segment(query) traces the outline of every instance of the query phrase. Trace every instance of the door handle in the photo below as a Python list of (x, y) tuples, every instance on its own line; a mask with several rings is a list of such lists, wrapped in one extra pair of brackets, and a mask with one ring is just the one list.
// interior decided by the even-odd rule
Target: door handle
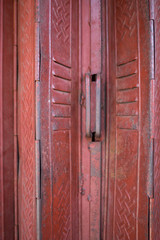
[(100, 138), (101, 134), (101, 74), (96, 74), (96, 91), (95, 93), (91, 93), (91, 77), (90, 73), (88, 73), (85, 75), (85, 79), (86, 97), (86, 137), (91, 137), (91, 94), (96, 94), (96, 106), (95, 125), (95, 136), (96, 138)]
[(100, 138), (101, 134), (101, 74), (99, 74), (101, 73), (97, 74), (96, 81), (96, 129), (95, 136), (96, 138)]
[(91, 80), (90, 73), (86, 73), (85, 77), (85, 81), (86, 95), (86, 137), (91, 137), (91, 82), (90, 84)]

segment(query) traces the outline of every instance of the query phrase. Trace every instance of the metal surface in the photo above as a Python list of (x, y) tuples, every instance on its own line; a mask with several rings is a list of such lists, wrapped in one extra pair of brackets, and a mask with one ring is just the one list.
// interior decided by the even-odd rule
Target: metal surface
[(96, 76), (96, 129), (95, 134), (96, 138), (100, 138), (101, 134), (101, 76), (102, 75), (98, 74)]
[(150, 34), (149, 11), (148, 4), (142, 0), (130, 0), (128, 1), (120, 0), (109, 1), (109, 21), (108, 25), (110, 34), (108, 43), (109, 51), (109, 118), (109, 157), (108, 207), (107, 214), (108, 214), (106, 234), (106, 239), (148, 239), (149, 230), (148, 229), (148, 216), (149, 210), (147, 190), (148, 190), (148, 180), (150, 157), (150, 138), (151, 134), (150, 129), (150, 40)]
[(159, 203), (160, 201), (160, 170), (159, 172), (160, 166), (160, 110), (159, 106), (160, 98), (160, 67), (159, 69), (160, 63), (160, 54), (159, 56), (160, 50), (160, 45), (159, 41), (160, 35), (160, 24), (159, 20), (160, 14), (160, 1), (156, 0), (151, 2), (153, 6), (152, 9), (154, 8), (155, 26), (155, 76), (154, 89), (155, 87), (154, 94), (154, 212), (153, 210), (154, 216), (154, 223), (153, 221), (154, 229), (154, 239), (156, 240), (160, 239), (160, 217), (159, 219), (160, 213)]
[[(101, 134), (101, 74), (97, 74), (91, 75), (88, 73), (86, 73), (85, 76), (85, 89), (86, 93), (85, 94), (86, 98), (85, 103), (86, 101), (86, 137), (92, 138), (91, 137), (91, 136), (95, 131), (95, 136), (97, 139), (100, 138)], [(94, 81), (91, 79), (95, 78)], [(92, 119), (91, 117), (92, 115)]]
[(30, 0), (25, 1), (21, 0), (18, 3), (18, 59), (19, 63), (18, 68), (18, 129), (19, 155), (19, 193), (19, 237), (21, 240), (28, 239), (32, 240), (36, 239), (36, 172), (35, 149), (35, 131), (36, 133), (35, 124), (35, 58), (35, 14), (34, 1)]
[[(102, 66), (102, 51), (101, 53), (102, 45), (102, 1), (100, 0), (90, 0), (90, 38), (91, 50), (90, 57), (91, 65), (90, 63), (91, 74), (96, 74), (101, 72)], [(86, 6), (87, 8), (87, 4), (86, 2)], [(104, 8), (104, 5), (103, 6)]]
[(51, 0), (44, 1), (40, 0), (40, 23), (41, 67), (40, 77), (41, 85), (41, 162), (42, 189), (41, 194), (42, 198), (41, 202), (42, 210), (42, 225), (41, 229), (42, 239), (78, 239), (79, 231), (78, 226), (79, 202), (79, 174), (78, 149), (79, 145), (78, 134), (79, 129), (78, 124), (79, 92), (78, 71), (78, 1), (70, 0)]
[[(150, 9), (145, 0), (111, 0), (107, 2), (102, 0), (84, 0), (80, 1), (68, 0), (40, 1), (41, 8), (36, 0), (36, 14), (33, 2), (20, 0), (19, 5), (19, 126), (20, 160), (19, 201), (20, 239), (77, 239), (103, 239), (112, 240), (123, 239), (138, 240), (159, 238), (159, 175), (159, 86), (157, 79), (159, 78), (158, 31), (159, 2), (150, 1)], [(157, 31), (154, 39), (154, 27)], [(80, 22), (78, 28), (78, 17)]]
[(91, 186), (90, 195), (88, 196), (88, 200), (90, 203), (90, 239), (100, 239), (101, 232), (100, 225), (100, 220), (101, 218), (100, 213), (101, 203), (100, 205), (101, 191), (101, 142), (93, 142), (95, 143), (90, 143), (89, 147), (91, 154)]
[(154, 20), (150, 19), (150, 79), (155, 79), (155, 40), (154, 25)]
[(18, 23), (18, 7), (17, 0), (14, 0), (13, 7), (13, 29), (14, 35), (13, 52), (14, 56), (13, 63), (13, 72), (14, 70), (13, 81), (14, 98), (13, 103), (14, 101), (14, 210), (15, 228), (15, 240), (19, 239), (18, 238), (18, 132), (17, 119), (18, 107), (17, 103), (18, 93), (18, 83), (17, 78), (18, 80), (17, 65), (18, 46), (17, 37), (17, 33), (18, 27), (17, 29)]
[(149, 239), (152, 240), (156, 239), (157, 237), (157, 236), (156, 234), (154, 238), (154, 198), (150, 198), (149, 201), (149, 227), (148, 225), (149, 229)]
[(15, 222), (14, 215), (15, 217), (14, 206), (14, 157), (14, 105), (13, 101), (14, 97), (13, 84), (14, 69), (13, 62), (14, 56), (15, 58), (13, 43), (14, 45), (13, 30), (14, 29), (13, 22), (13, 1), (7, 0), (1, 0), (0, 3), (0, 239), (5, 240), (14, 239), (15, 226)]
[[(103, 228), (102, 224), (104, 215), (104, 197), (103, 193), (105, 169), (104, 164), (105, 166), (105, 127), (105, 87), (105, 43), (102, 27), (105, 23), (104, 16), (104, 11), (102, 15), (102, 1), (98, 0), (89, 1), (83, 0), (81, 2), (82, 6), (81, 19), (82, 17), (81, 34), (81, 42), (82, 66), (81, 70), (84, 81), (82, 81), (82, 94), (84, 97), (84, 104), (82, 104), (82, 151), (81, 172), (81, 176), (83, 176), (83, 188), (81, 196), (81, 207), (82, 215), (81, 222), (82, 226), (81, 239), (100, 239), (103, 232)], [(85, 77), (89, 71), (91, 75), (90, 82), (90, 110), (88, 107), (88, 92), (86, 92)], [(90, 111), (90, 123), (91, 127), (90, 132), (90, 138), (86, 138), (86, 116), (88, 115), (88, 111)], [(103, 9), (105, 9), (105, 4), (103, 1)]]
[(0, 110), (1, 108), (0, 115), (0, 200), (0, 209), (1, 213), (0, 220), (0, 235), (2, 240), (4, 237), (4, 229), (3, 214), (4, 216), (3, 207), (3, 153), (3, 116), (3, 105), (2, 90), (3, 92), (2, 86), (3, 70), (2, 72), (3, 62), (3, 54), (2, 56), (3, 48), (3, 1), (1, 0), (0, 3), (0, 39), (0, 75), (0, 97), (1, 95), (0, 102)]
[(86, 74), (85, 77), (86, 87), (85, 85), (86, 91), (86, 135), (87, 137), (91, 137), (91, 86), (90, 88), (91, 84), (91, 78), (90, 74)]

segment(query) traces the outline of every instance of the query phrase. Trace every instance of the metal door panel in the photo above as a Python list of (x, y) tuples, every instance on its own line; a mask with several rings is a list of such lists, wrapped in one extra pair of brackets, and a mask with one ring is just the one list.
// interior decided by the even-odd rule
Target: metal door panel
[[(105, 163), (105, 89), (105, 77), (106, 72), (105, 63), (105, 32), (104, 28), (105, 24), (105, 15), (102, 9), (105, 9), (105, 2), (97, 0), (95, 1), (85, 1), (81, 0), (82, 10), (81, 14), (82, 18), (81, 33), (81, 47), (82, 63), (81, 67), (82, 77), (82, 152), (81, 173), (82, 183), (81, 187), (82, 217), (82, 239), (100, 239), (103, 231), (104, 203), (104, 191)], [(92, 177), (93, 171), (93, 166), (97, 176)]]
[[(41, 194), (42, 200), (41, 211), (41, 229), (42, 239), (79, 239), (79, 232), (82, 239), (141, 239), (145, 239), (148, 235), (148, 218), (151, 199), (151, 182), (148, 176), (151, 171), (150, 146), (150, 81), (150, 37), (149, 10), (145, 1), (135, 0), (116, 0), (107, 2), (98, 0), (82, 1), (78, 7), (78, 1), (68, 0), (49, 0), (40, 2), (40, 46), (41, 116)], [(20, 1), (19, 6), (20, 15), (19, 38), (19, 77), (19, 124), (20, 158), (20, 183), (19, 187), (20, 213), (20, 238), (35, 239), (35, 195), (34, 134), (35, 130), (34, 121), (34, 65), (34, 38), (28, 38), (29, 34), (34, 35), (34, 25), (31, 19), (34, 15), (32, 3)], [(97, 78), (100, 78), (101, 85), (97, 91)], [(89, 78), (88, 85), (85, 83), (87, 75)], [(100, 134), (96, 134), (96, 129), (101, 129)], [(107, 32), (105, 18), (108, 19)], [(80, 31), (77, 25), (80, 19)], [(82, 117), (82, 129), (79, 125)], [(90, 124), (86, 124), (86, 120), (91, 120)], [(90, 132), (86, 134), (86, 125)], [(79, 9), (81, 14), (79, 19)], [(101, 118), (97, 117), (99, 113)]]
[[(39, 65), (34, 70), (35, 56), (35, 31), (38, 27), (38, 23), (34, 24), (34, 5), (32, 1), (21, 1), (19, 3), (19, 134), (20, 160), (19, 183), (19, 203), (20, 239), (35, 239), (36, 219), (35, 221), (36, 205), (35, 197), (42, 196), (41, 215), (41, 228), (38, 233), (42, 235), (42, 239), (124, 239), (143, 239), (152, 238), (152, 213), (154, 201), (155, 234), (159, 236), (158, 226), (159, 176), (158, 172), (159, 126), (158, 114), (159, 88), (158, 81), (154, 85), (154, 39), (151, 35), (154, 31), (154, 25), (150, 18), (155, 13), (150, 11), (149, 7), (145, 0), (108, 0), (85, 0), (79, 1), (69, 0), (49, 0), (40, 2), (40, 15), (36, 21), (40, 21), (40, 47), (36, 52), (40, 51), (40, 74), (41, 88), (36, 87), (36, 107), (34, 92), (34, 80), (39, 79)], [(40, 183), (35, 184), (35, 131), (37, 137), (37, 130), (34, 121), (37, 104), (37, 97), (40, 92), (41, 104), (41, 174), (41, 192), (34, 189), (40, 190)], [(153, 148), (155, 156), (155, 173), (154, 177), (155, 185), (155, 201), (153, 199)], [(155, 101), (155, 111), (154, 132), (151, 111)], [(158, 72), (159, 57), (156, 50), (156, 78), (158, 79)], [(155, 39), (156, 49), (159, 48), (157, 30)], [(158, 19), (158, 0), (155, 4), (156, 8), (155, 15)], [(159, 25), (155, 19), (155, 30)], [(155, 99), (151, 98), (155, 95)], [(40, 153), (36, 152), (36, 156)]]
[(13, 66), (13, 56), (14, 58), (13, 49), (13, 45), (14, 41), (13, 36), (13, 1), (7, 0), (5, 1), (1, 0), (0, 3), (0, 239), (4, 239), (8, 240), (10, 239), (14, 239), (15, 226), (14, 217), (15, 212), (14, 211), (14, 114), (13, 91), (13, 73), (14, 75)]
[(160, 130), (159, 132), (160, 126), (160, 111), (159, 107), (160, 95), (160, 70), (159, 66), (160, 62), (160, 54), (159, 56), (160, 50), (160, 46), (159, 42), (160, 32), (159, 30), (160, 26), (159, 20), (160, 12), (160, 2), (157, 0), (151, 2), (153, 7), (152, 18), (155, 22), (155, 73), (154, 88), (154, 93), (153, 91), (154, 97), (154, 126), (154, 132), (153, 130), (154, 138), (154, 212), (153, 210), (154, 216), (154, 220), (153, 225), (154, 231), (153, 229), (154, 235), (154, 239), (157, 240), (160, 238), (160, 218), (159, 220), (160, 212), (159, 204), (160, 200), (160, 170), (159, 172), (160, 166)]
[(36, 239), (36, 209), (35, 174), (35, 98), (34, 94), (35, 90), (34, 88), (35, 74), (34, 70), (35, 52), (34, 10), (34, 3), (32, 0), (26, 1), (22, 0), (18, 2), (19, 18), (18, 27), (18, 44), (19, 48), (18, 53), (19, 64), (18, 93), (18, 130), (19, 152), (19, 200), (19, 233), (20, 239)]
[(42, 162), (42, 239), (78, 239), (78, 170), (79, 166), (78, 161), (78, 93), (79, 86), (78, 79), (78, 6), (78, 1), (65, 0), (49, 1), (41, 1), (41, 31), (40, 35), (41, 47), (41, 140)]
[[(109, 1), (109, 33), (111, 33), (109, 37), (109, 63), (110, 67), (109, 72), (109, 111), (110, 117), (108, 122), (110, 130), (109, 135), (109, 178), (108, 201), (108, 219), (106, 235), (108, 239), (146, 239), (148, 232), (148, 184), (147, 186), (150, 156), (150, 142), (149, 105), (150, 107), (149, 98), (150, 94), (149, 69), (150, 65), (149, 60), (149, 54), (150, 48), (149, 41), (145, 40), (150, 38), (149, 33), (149, 22), (146, 14), (149, 10), (148, 5), (143, 1), (129, 0), (131, 1), (119, 0)], [(115, 28), (115, 32), (111, 29)]]
[(99, 142), (93, 143), (91, 143), (89, 147), (91, 154), (91, 174), (90, 192), (90, 196), (88, 196), (88, 201), (90, 201), (90, 239), (99, 239), (100, 237), (100, 230), (101, 232), (100, 225), (100, 221), (101, 217), (100, 213), (101, 203), (100, 199), (101, 197), (101, 143)]

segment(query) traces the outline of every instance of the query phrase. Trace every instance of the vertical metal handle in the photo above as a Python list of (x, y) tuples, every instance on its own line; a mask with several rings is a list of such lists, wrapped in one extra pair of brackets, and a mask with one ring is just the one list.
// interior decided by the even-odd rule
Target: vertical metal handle
[(97, 74), (96, 83), (96, 130), (95, 137), (98, 138), (101, 136), (101, 75), (99, 74)]
[(91, 135), (91, 89), (90, 84), (91, 78), (90, 80), (90, 75), (88, 72), (85, 76), (86, 97), (86, 137), (90, 137)]

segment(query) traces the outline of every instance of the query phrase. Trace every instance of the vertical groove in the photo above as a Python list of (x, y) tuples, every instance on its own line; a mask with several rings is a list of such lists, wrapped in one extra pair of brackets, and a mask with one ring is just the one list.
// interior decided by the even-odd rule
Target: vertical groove
[[(51, 0), (49, 0), (49, 17), (48, 19), (49, 23), (48, 21), (49, 27), (49, 44), (48, 42), (49, 46), (49, 73), (48, 88), (48, 92), (49, 90), (48, 95), (49, 99), (51, 99), (51, 74), (52, 70), (51, 65), (51, 56), (52, 58), (51, 51), (51, 24), (52, 20), (51, 22), (52, 16), (51, 9), (52, 5)], [(52, 172), (53, 172), (51, 160), (51, 131), (49, 134), (49, 153), (50, 169), (50, 179), (53, 179)], [(53, 217), (51, 217), (51, 238), (53, 238)], [(52, 197), (53, 189), (53, 181), (51, 181), (50, 197), (51, 195)], [(48, 122), (49, 126), (49, 129), (51, 129), (51, 118), (50, 113), (49, 116)], [(50, 210), (51, 208), (51, 213), (53, 213), (53, 198), (51, 198), (51, 203)], [(49, 113), (51, 112), (51, 105), (49, 102)]]
[(37, 240), (41, 240), (41, 157), (40, 138), (40, 37), (39, 32), (40, 12), (40, 4), (39, 0), (36, 0), (35, 7), (35, 130), (35, 156), (36, 176), (36, 226), (36, 230)]
[(153, 0), (150, 0), (149, 3), (150, 21), (150, 135), (151, 133), (150, 140), (151, 144), (150, 149), (150, 156), (148, 180), (148, 196), (151, 198), (155, 197), (154, 196), (154, 96), (155, 92), (154, 89), (155, 71), (155, 32), (154, 13), (154, 5)]
[(154, 137), (154, 126), (155, 118), (154, 120), (155, 115), (154, 110), (155, 112), (155, 105), (154, 107), (155, 99), (155, 30), (154, 11), (154, 0), (149, 0), (149, 9), (150, 15), (149, 13), (150, 21), (150, 116), (151, 122), (150, 129), (151, 137), (150, 135), (151, 141), (150, 154), (149, 173), (148, 196), (149, 194), (149, 214), (148, 218), (149, 224), (148, 226), (149, 230), (148, 236), (149, 240), (153, 240), (154, 239), (153, 228), (154, 230), (153, 223), (153, 218), (154, 198), (154, 150), (155, 152), (154, 145), (155, 142)]
[[(82, 52), (81, 48), (82, 40), (82, 0), (79, 0), (79, 20), (78, 18), (79, 24), (79, 58), (79, 77), (79, 91), (82, 97), (82, 87), (81, 78), (82, 60)], [(81, 136), (82, 128), (81, 121), (80, 119), (82, 118), (81, 109), (81, 104), (79, 104), (79, 107), (78, 112), (80, 117), (79, 118), (79, 127), (78, 131), (79, 135), (78, 134), (79, 142), (78, 154), (79, 160), (79, 176), (82, 176), (82, 149)], [(79, 240), (83, 239), (82, 238), (82, 204), (82, 198), (80, 193), (79, 195), (79, 236)], [(79, 182), (79, 193), (82, 189), (82, 185), (80, 185), (82, 182), (82, 178)]]
[(17, 26), (18, 26), (17, 19), (18, 12), (17, 5), (17, 0), (14, 0), (14, 7), (13, 11), (14, 11), (13, 21), (14, 25), (13, 26), (14, 30), (14, 34), (13, 53), (14, 53), (13, 60), (13, 68), (14, 66), (13, 72), (14, 70), (13, 79), (14, 97), (14, 203), (15, 205), (14, 210), (15, 218), (14, 216), (15, 224), (15, 240), (18, 240), (18, 140), (17, 121), (18, 121), (17, 116), (18, 109), (17, 108), (17, 101), (18, 83), (18, 46), (17, 39), (18, 35)]
[[(138, 155), (138, 159), (137, 176), (137, 202), (136, 219), (136, 240), (138, 240), (138, 231), (139, 209), (139, 188), (140, 172), (140, 154), (141, 138), (141, 97), (139, 97), (139, 134), (138, 139), (139, 137)], [(138, 0), (136, 0), (137, 14), (137, 30), (138, 34), (137, 38), (138, 46), (138, 60), (137, 58), (138, 64), (138, 72), (139, 88), (139, 96), (141, 96), (141, 81), (140, 64), (140, 34), (139, 17), (139, 5)]]
[[(116, 234), (116, 225), (115, 227), (116, 223), (115, 217), (116, 215), (116, 196), (117, 180), (116, 182), (117, 176), (117, 120), (115, 120), (115, 128), (116, 126), (115, 135), (115, 150), (116, 154), (115, 158), (114, 171), (115, 176), (114, 181), (114, 197), (113, 195), (114, 201), (114, 207), (113, 224), (113, 240), (115, 240)], [(114, 4), (113, 5), (114, 9), (114, 13), (115, 19), (114, 17), (115, 26), (114, 33), (115, 37), (115, 41), (116, 43), (117, 35), (117, 24), (116, 19), (117, 15), (116, 17), (117, 12), (116, 5), (116, 0), (114, 0)], [(117, 44), (115, 44), (115, 61), (117, 64), (117, 52), (118, 48)], [(116, 89), (117, 87), (116, 75), (114, 75), (116, 83), (115, 82)], [(115, 111), (117, 112), (117, 104), (115, 108), (116, 109)], [(117, 97), (117, 91), (116, 93), (116, 99)]]
[(0, 70), (1, 70), (0, 75), (0, 110), (0, 179), (1, 197), (0, 201), (1, 203), (1, 226), (2, 232), (0, 233), (1, 235), (2, 240), (4, 240), (4, 216), (3, 207), (4, 209), (3, 202), (3, 114), (3, 107), (2, 103), (3, 99), (2, 84), (3, 74), (2, 70), (3, 54), (3, 0), (0, 0), (0, 35)]

